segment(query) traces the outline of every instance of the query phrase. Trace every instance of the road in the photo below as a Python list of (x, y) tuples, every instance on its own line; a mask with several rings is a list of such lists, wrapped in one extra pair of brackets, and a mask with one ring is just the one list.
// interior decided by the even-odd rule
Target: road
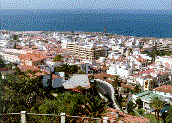
[(95, 79), (97, 85), (98, 85), (100, 93), (109, 99), (110, 102), (112, 102), (113, 109), (114, 108), (118, 110), (121, 110), (116, 103), (114, 97), (114, 89), (111, 84), (110, 84), (107, 82), (97, 79)]

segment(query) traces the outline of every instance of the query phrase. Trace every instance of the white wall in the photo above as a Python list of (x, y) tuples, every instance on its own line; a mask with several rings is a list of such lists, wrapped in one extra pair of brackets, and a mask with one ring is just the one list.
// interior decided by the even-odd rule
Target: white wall
[(118, 74), (117, 73), (117, 69), (116, 66), (113, 65), (112, 67), (111, 65), (107, 71), (107, 74), (114, 75)]

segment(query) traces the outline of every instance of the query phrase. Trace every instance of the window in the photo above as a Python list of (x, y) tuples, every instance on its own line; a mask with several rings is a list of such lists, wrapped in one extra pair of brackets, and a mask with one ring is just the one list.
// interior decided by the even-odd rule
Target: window
[(145, 82), (145, 88), (147, 88), (148, 84), (148, 82)]

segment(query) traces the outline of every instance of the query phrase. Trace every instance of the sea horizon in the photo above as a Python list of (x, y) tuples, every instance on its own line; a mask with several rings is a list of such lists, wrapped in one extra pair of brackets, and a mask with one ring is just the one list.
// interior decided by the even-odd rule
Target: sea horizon
[(1, 13), (1, 25), (0, 30), (6, 29), (4, 30), (19, 31), (70, 31), (93, 32), (104, 32), (104, 26), (106, 26), (106, 32), (114, 34), (127, 36), (144, 37), (167, 38), (172, 38), (171, 33), (171, 16), (172, 10), (150, 10), (128, 9), (72, 9), (68, 9), (64, 10), (60, 9), (33, 9), (35, 10), (29, 9), (0, 9)]

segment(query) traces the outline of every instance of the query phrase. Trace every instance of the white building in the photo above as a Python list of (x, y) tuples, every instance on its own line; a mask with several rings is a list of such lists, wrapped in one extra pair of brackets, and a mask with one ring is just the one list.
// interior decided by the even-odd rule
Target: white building
[(127, 76), (132, 75), (132, 71), (134, 70), (134, 62), (125, 63), (123, 62), (119, 62), (109, 67), (109, 70), (107, 70), (107, 74), (114, 75), (119, 75), (121, 77), (129, 77)]
[(1, 39), (0, 42), (0, 48), (13, 48), (14, 43), (4, 39)]
[(88, 77), (88, 75), (82, 74), (75, 74), (71, 76), (72, 77), (68, 79), (70, 80), (65, 80), (65, 82), (63, 84), (64, 88), (67, 89), (75, 88), (79, 86), (86, 87), (86, 88), (90, 88), (90, 83)]
[(171, 69), (172, 69), (172, 57), (168, 56), (157, 56), (155, 59), (155, 63), (158, 65), (162, 65)]
[(32, 52), (32, 51), (23, 50), (13, 49), (1, 48), (0, 51), (0, 55), (1, 55), (3, 60), (6, 62), (10, 62), (20, 64), (20, 60), (18, 56), (21, 54), (26, 54)]

